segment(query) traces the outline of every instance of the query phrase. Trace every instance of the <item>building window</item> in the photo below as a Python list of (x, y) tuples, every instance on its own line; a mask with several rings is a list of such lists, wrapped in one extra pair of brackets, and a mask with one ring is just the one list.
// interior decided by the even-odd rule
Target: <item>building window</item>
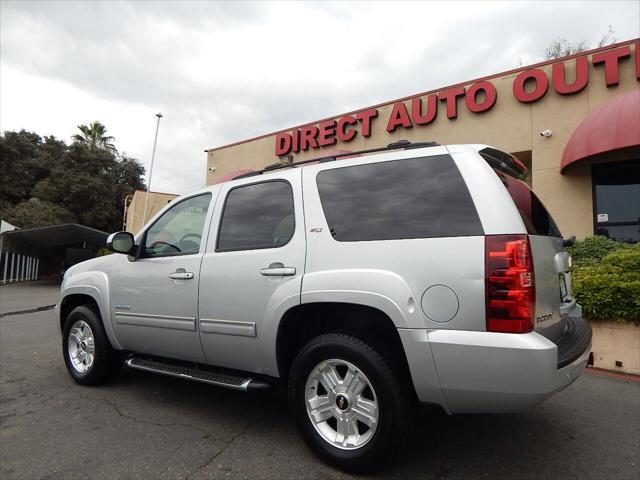
[(594, 213), (594, 230), (596, 234), (604, 235), (615, 240), (626, 242), (638, 242), (640, 238), (640, 160), (630, 160), (630, 161), (593, 165), (592, 170)]

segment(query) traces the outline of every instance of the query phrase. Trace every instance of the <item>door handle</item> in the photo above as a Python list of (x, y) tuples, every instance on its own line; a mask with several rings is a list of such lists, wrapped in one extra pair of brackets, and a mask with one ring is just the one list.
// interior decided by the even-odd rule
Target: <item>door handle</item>
[(260, 270), (260, 274), (264, 276), (294, 276), (296, 273), (296, 268), (292, 267), (286, 267), (280, 262), (274, 262), (269, 265), (269, 267), (263, 268)]
[(176, 280), (186, 280), (193, 279), (194, 277), (194, 273), (192, 272), (187, 272), (183, 269), (177, 269), (176, 271), (170, 274), (169, 273), (169, 278)]

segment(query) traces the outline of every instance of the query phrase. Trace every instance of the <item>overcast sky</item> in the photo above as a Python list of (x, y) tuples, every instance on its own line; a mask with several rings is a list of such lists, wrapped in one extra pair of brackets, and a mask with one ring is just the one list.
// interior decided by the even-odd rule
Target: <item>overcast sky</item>
[(584, 38), (595, 45), (611, 24), (619, 41), (640, 37), (640, 1), (622, 2), (433, 2), (319, 3), (267, 2), (52, 2), (0, 2), (0, 130), (28, 130), (70, 141), (77, 125), (99, 120), (116, 139), (116, 147), (149, 167), (157, 112), (163, 112), (151, 190), (182, 193), (201, 187), (205, 182), (206, 156), (203, 150), (385, 101), (513, 68), (520, 58), (524, 65), (540, 60), (544, 47), (560, 36), (573, 41)]

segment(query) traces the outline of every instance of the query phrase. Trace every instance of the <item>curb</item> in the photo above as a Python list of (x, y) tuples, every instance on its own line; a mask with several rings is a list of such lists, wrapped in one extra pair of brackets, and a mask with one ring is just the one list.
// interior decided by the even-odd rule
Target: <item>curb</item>
[(586, 372), (595, 376), (606, 377), (635, 382), (640, 382), (640, 375), (636, 375), (627, 373), (617, 372), (607, 370), (591, 367), (590, 367), (585, 370)]
[(33, 313), (50, 310), (54, 308), (56, 304), (51, 304), (53, 305), (48, 305), (40, 307), (25, 310), (15, 311), (3, 313), (0, 314), (0, 318), (3, 318), (7, 316), (26, 314)]

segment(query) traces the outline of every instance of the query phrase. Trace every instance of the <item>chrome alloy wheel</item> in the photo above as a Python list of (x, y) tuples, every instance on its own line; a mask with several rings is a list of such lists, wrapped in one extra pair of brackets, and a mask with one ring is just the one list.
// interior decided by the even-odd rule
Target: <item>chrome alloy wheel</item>
[(318, 364), (309, 374), (305, 388), (305, 403), (308, 415), (314, 427), (323, 439), (333, 446), (345, 450), (353, 450), (362, 447), (369, 442), (375, 433), (379, 420), (379, 407), (377, 397), (371, 383), (361, 370), (348, 361), (337, 359), (329, 359)]
[(95, 343), (93, 333), (89, 325), (84, 320), (79, 320), (75, 322), (70, 330), (68, 338), (68, 354), (74, 369), (79, 373), (84, 374), (92, 367), (95, 359)]

